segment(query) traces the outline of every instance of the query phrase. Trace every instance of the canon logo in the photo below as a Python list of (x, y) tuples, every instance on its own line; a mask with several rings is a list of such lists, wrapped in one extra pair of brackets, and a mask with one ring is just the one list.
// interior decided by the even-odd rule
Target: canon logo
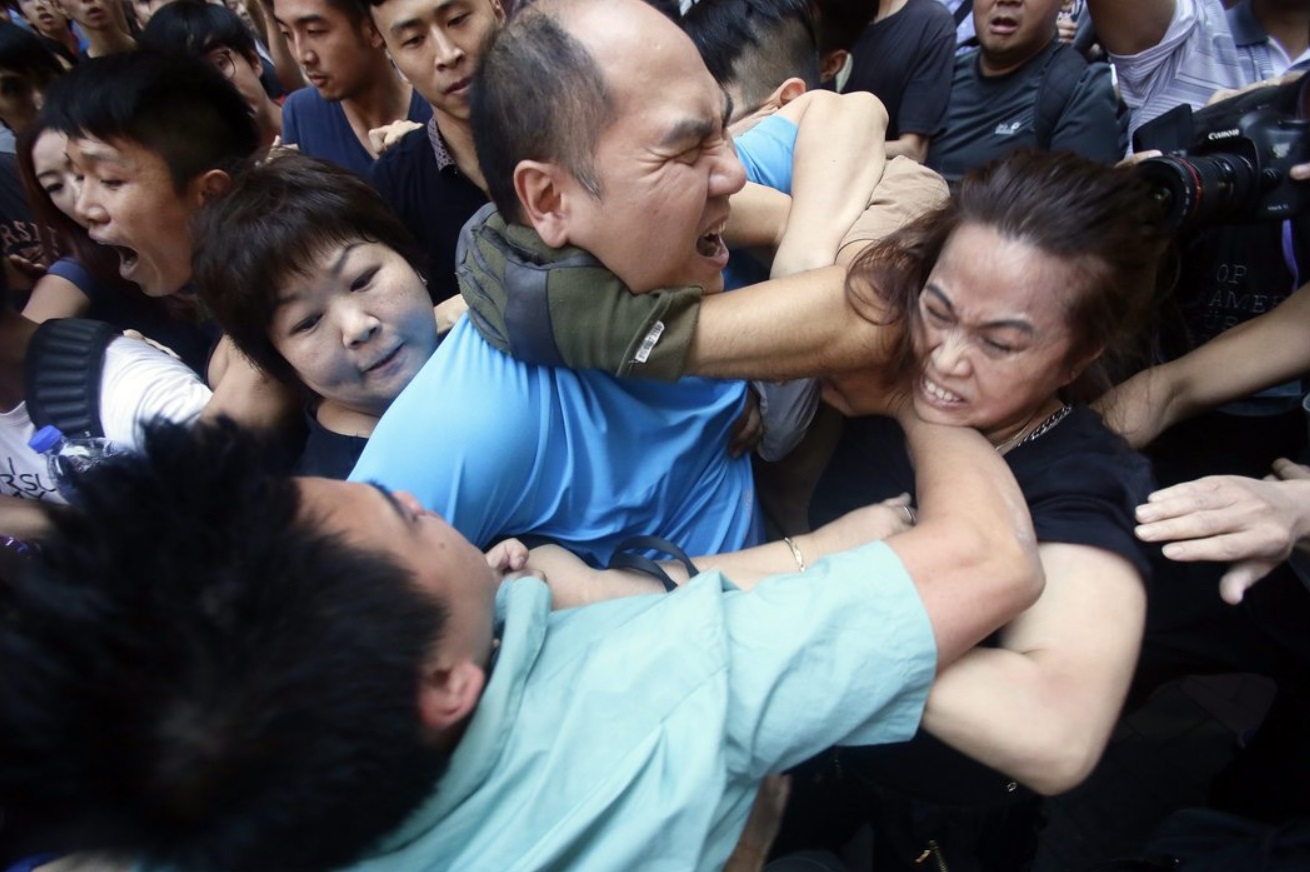
[(1229, 138), (1240, 135), (1240, 129), (1235, 128), (1213, 132), (1206, 136), (1207, 140), (1212, 141)]

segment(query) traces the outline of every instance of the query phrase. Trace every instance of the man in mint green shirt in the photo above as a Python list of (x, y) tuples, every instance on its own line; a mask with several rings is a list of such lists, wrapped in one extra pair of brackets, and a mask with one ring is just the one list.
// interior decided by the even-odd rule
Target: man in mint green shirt
[[(917, 475), (918, 523), (884, 541), (824, 558), (849, 543), (824, 531), (714, 560), (715, 568), (670, 594), (635, 596), (552, 613), (550, 588), (532, 577), (498, 583), (524, 559), (507, 546), (486, 556), (412, 497), (366, 484), (290, 478), (268, 471), (268, 458), (230, 428), (156, 432), (146, 454), (81, 482), (82, 508), (55, 519), (44, 561), (6, 590), (0, 640), (0, 803), (16, 803), (52, 849), (113, 851), (155, 868), (321, 872), (328, 870), (719, 869), (739, 836), (760, 779), (830, 746), (902, 740), (914, 733), (933, 674), (1032, 603), (1043, 586), (1030, 522), (1013, 478), (994, 449), (975, 431), (924, 424), (910, 413), (901, 417)], [(687, 179), (726, 171), (723, 96), (683, 35), (639, 0), (540, 1), (505, 30), (498, 45), (517, 34), (597, 55), (616, 105), (596, 154), (618, 155), (601, 183), (607, 199), (628, 185), (667, 209), (686, 211)], [(546, 225), (562, 184), (573, 207), (589, 211), (562, 172), (540, 164), (528, 179)], [(629, 106), (632, 73), (613, 66), (635, 56), (614, 46), (641, 44), (653, 99)], [(647, 135), (659, 123), (649, 149), (622, 149), (611, 139)], [(715, 242), (691, 240), (691, 257), (717, 261)], [(572, 216), (597, 234), (613, 229), (591, 213)]]

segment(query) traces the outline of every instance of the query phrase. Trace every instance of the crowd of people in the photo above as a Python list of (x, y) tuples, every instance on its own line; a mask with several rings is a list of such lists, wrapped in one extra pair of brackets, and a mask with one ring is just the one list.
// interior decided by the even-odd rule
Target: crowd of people
[[(1277, 683), (1270, 714), (1212, 786), (1205, 839), (1183, 818), (1141, 857), (1207, 870), (1310, 865), (1310, 584), (1295, 551), (1310, 532), (1304, 376), (1310, 371), (1307, 217), (1310, 3), (1292, 0), (683, 0), (14, 0), (0, 43), (0, 250), (0, 868), (199, 870), (963, 870), (1023, 872), (1037, 856), (1045, 799), (1079, 786), (1096, 768), (1118, 720), (1174, 677), (1257, 671)], [(85, 471), (59, 466), (70, 445), (84, 452)]]

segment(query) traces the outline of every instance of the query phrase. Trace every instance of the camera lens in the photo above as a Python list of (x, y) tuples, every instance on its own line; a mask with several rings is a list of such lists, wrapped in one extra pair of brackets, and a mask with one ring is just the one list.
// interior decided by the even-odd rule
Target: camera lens
[(1149, 183), (1156, 197), (1165, 205), (1168, 225), (1175, 230), (1187, 227), (1241, 219), (1253, 206), (1259, 193), (1259, 180), (1254, 166), (1246, 158), (1233, 154), (1216, 154), (1195, 157), (1169, 156), (1147, 159), (1137, 167)]

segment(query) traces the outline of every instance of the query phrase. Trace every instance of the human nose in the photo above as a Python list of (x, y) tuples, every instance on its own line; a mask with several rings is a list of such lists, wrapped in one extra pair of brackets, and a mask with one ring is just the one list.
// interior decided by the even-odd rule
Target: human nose
[(943, 375), (961, 375), (967, 373), (969, 360), (968, 349), (969, 343), (959, 330), (950, 330), (941, 335), (931, 351), (931, 358), (934, 368)]
[(379, 320), (358, 306), (345, 306), (339, 315), (341, 325), (343, 344), (352, 348), (365, 344), (375, 335), (380, 325)]
[(738, 192), (744, 187), (746, 180), (745, 168), (730, 145), (714, 158), (714, 163), (711, 169), (709, 184), (711, 196), (729, 196)]
[(99, 224), (104, 224), (108, 222), (108, 215), (103, 205), (95, 194), (92, 185), (84, 182), (76, 188), (76, 198), (74, 204), (74, 211), (77, 217), (88, 225)]
[(443, 70), (457, 65), (464, 56), (463, 50), (442, 31), (438, 28), (433, 35), (436, 46), (436, 55), (435, 62), (437, 69)]

